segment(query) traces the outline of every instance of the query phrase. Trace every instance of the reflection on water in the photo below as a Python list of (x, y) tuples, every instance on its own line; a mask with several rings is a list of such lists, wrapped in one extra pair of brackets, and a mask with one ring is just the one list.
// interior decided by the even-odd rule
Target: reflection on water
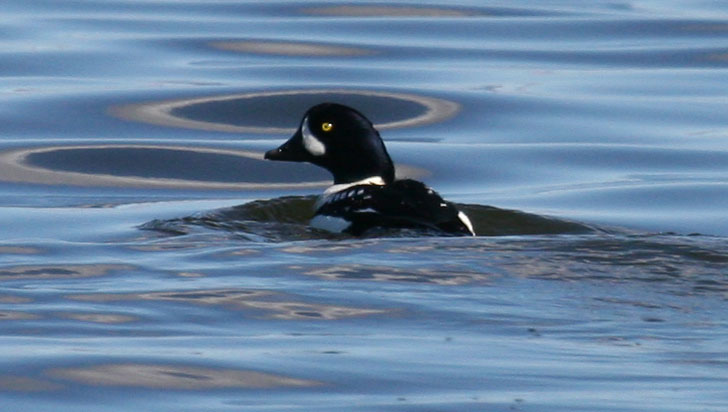
[(337, 5), (337, 6), (305, 8), (303, 12), (311, 14), (326, 16), (370, 17), (460, 17), (477, 14), (476, 10), (469, 11), (450, 8), (427, 7), (417, 6), (385, 6), (365, 5), (361, 6), (353, 5)]
[(233, 290), (205, 290), (201, 291), (181, 292), (158, 292), (134, 294), (92, 294), (68, 296), (73, 300), (103, 302), (144, 300), (173, 302), (208, 305), (219, 305), (236, 309), (249, 311), (253, 314), (258, 313), (265, 313), (267, 317), (274, 319), (297, 320), (333, 320), (351, 317), (357, 317), (384, 314), (384, 310), (359, 308), (313, 303), (293, 299), (287, 296), (269, 291)]
[(0, 268), (0, 281), (13, 280), (48, 279), (70, 279), (103, 276), (112, 271), (131, 270), (133, 266), (127, 265), (97, 264), (95, 265), (28, 265), (4, 267)]
[(13, 254), (21, 255), (32, 254), (36, 254), (41, 253), (39, 249), (34, 248), (30, 247), (6, 246), (0, 246), (0, 254), (8, 254), (6, 255)]
[(188, 390), (218, 389), (225, 388), (263, 388), (286, 387), (304, 387), (320, 385), (318, 382), (253, 371), (249, 371), (177, 365), (121, 364), (111, 364), (80, 368), (66, 368), (49, 370), (47, 374), (51, 376), (94, 386), (128, 386), (163, 389)]
[(317, 43), (260, 41), (252, 40), (246, 41), (222, 41), (210, 43), (212, 47), (230, 51), (279, 55), (294, 56), (356, 56), (372, 54), (373, 52), (366, 49), (333, 45), (328, 45)]
[(0, 321), (5, 320), (22, 320), (37, 319), (39, 316), (32, 314), (23, 312), (13, 311), (0, 311)]
[(135, 317), (126, 315), (116, 314), (85, 313), (67, 313), (60, 316), (62, 317), (83, 322), (99, 323), (104, 324), (112, 324), (133, 322), (139, 320)]
[(394, 268), (386, 266), (374, 266), (354, 264), (350, 265), (338, 265), (324, 266), (318, 269), (291, 267), (291, 269), (304, 269), (303, 273), (334, 281), (339, 280), (368, 280), (386, 282), (409, 282), (430, 283), (440, 285), (457, 285), (486, 282), (494, 275), (484, 271), (463, 272), (459, 267), (430, 269), (416, 268)]
[(4, 376), (0, 375), (0, 391), (5, 392), (19, 392), (23, 393), (28, 392), (34, 392), (57, 391), (63, 389), (62, 385), (52, 382), (25, 377), (11, 376)]
[(385, 18), (389, 17), (412, 18), (453, 18), (487, 16), (513, 17), (518, 16), (540, 16), (560, 14), (558, 10), (539, 9), (538, 7), (511, 8), (501, 7), (449, 7), (413, 5), (333, 5), (335, 6), (311, 7), (303, 9), (303, 13), (321, 16)]
[(32, 301), (32, 299), (26, 297), (7, 295), (0, 295), (0, 303), (27, 303)]

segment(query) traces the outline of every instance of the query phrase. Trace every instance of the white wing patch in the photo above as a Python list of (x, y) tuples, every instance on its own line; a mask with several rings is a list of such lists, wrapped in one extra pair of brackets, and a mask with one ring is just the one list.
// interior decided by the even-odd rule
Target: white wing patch
[(475, 236), (475, 233), (471, 222), (465, 213), (458, 211), (458, 217), (461, 221), (468, 229), (473, 236)]
[(320, 229), (328, 231), (334, 233), (340, 233), (347, 229), (351, 224), (351, 222), (339, 217), (330, 216), (326, 215), (316, 215), (310, 222), (310, 226)]
[(314, 136), (309, 127), (308, 117), (306, 117), (303, 122), (302, 127), (303, 144), (308, 152), (315, 156), (321, 156), (325, 154), (326, 150), (325, 146), (319, 139)]

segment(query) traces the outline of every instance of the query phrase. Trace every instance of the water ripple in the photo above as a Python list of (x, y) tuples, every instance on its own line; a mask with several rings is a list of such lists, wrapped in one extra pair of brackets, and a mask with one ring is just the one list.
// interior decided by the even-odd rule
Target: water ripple
[[(457, 103), (437, 98), (404, 93), (368, 90), (361, 90), (330, 88), (255, 92), (219, 96), (199, 97), (168, 101), (127, 105), (112, 108), (111, 113), (122, 118), (166, 126), (241, 133), (264, 133), (289, 134), (294, 131), (298, 119), (310, 106), (323, 101), (333, 101), (354, 106), (366, 111), (377, 124), (377, 128), (384, 129), (425, 125), (443, 121), (455, 115), (460, 108)], [(261, 112), (266, 113), (265, 117), (260, 116)]]

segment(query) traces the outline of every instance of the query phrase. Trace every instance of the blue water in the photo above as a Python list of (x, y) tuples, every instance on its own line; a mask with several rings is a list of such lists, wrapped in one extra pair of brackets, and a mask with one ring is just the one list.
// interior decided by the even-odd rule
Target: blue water
[[(4, 411), (294, 411), (722, 411), (728, 409), (728, 213), (728, 4), (721, 1), (395, 2), (90, 1), (4, 0), (0, 16), (0, 407)], [(309, 229), (305, 223), (313, 197), (329, 184), (329, 175), (313, 166), (262, 161), (262, 153), (287, 140), (307, 107), (326, 99), (352, 105), (376, 122), (401, 175), (420, 179), (468, 210), (481, 236), (474, 238), (418, 237), (408, 233), (376, 238), (330, 237)]]

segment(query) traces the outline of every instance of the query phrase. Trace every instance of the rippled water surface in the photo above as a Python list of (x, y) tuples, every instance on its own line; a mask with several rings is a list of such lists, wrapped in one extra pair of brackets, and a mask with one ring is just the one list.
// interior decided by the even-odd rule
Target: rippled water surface
[[(0, 403), (2, 411), (259, 411), (725, 411), (728, 407), (728, 86), (728, 4), (721, 1), (621, 1), (303, 2), (81, 0), (72, 2), (4, 0), (0, 16)], [(401, 176), (421, 179), (468, 212), (480, 237), (471, 238), (424, 237), (414, 232), (385, 232), (363, 238), (329, 235), (307, 227), (315, 196), (329, 184), (329, 174), (310, 165), (262, 161), (262, 154), (290, 136), (307, 106), (331, 100), (354, 106), (377, 123)]]

